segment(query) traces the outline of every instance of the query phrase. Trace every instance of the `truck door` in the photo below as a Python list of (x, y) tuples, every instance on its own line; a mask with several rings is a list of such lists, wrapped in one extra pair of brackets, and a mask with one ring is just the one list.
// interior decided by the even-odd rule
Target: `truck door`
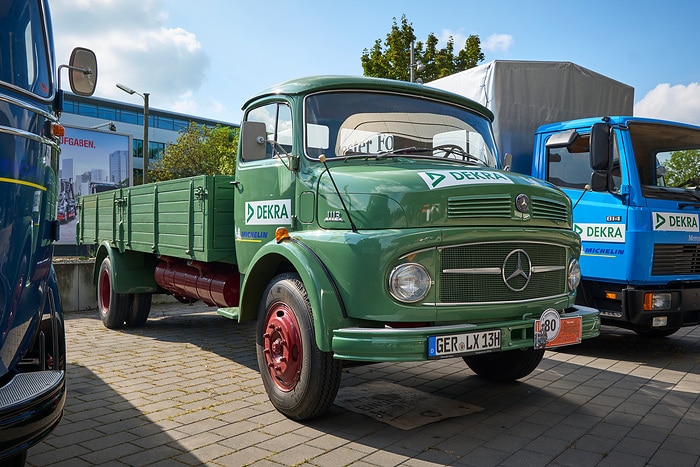
[(580, 130), (572, 143), (564, 147), (547, 147), (547, 180), (561, 188), (572, 200), (574, 229), (580, 236), (582, 241), (581, 264), (582, 275), (588, 280), (599, 280), (617, 282), (624, 281), (628, 209), (624, 197), (619, 195), (620, 187), (627, 183), (627, 171), (623, 162), (620, 158), (618, 135), (613, 131), (612, 166), (612, 176), (608, 184), (608, 189), (600, 191), (591, 191), (591, 175), (594, 169), (590, 166), (589, 149), (590, 135)]
[(292, 230), (294, 219), (295, 194), (294, 189), (295, 173), (290, 166), (290, 155), (293, 150), (292, 114), (290, 106), (284, 101), (277, 101), (256, 107), (246, 113), (244, 121), (259, 122), (264, 123), (266, 131), (265, 153), (262, 159), (254, 158), (241, 151), (236, 172), (236, 190), (234, 190), (235, 212), (235, 236), (238, 265), (241, 273), (245, 273), (250, 262), (261, 246), (275, 238), (275, 230), (279, 227), (286, 227)]

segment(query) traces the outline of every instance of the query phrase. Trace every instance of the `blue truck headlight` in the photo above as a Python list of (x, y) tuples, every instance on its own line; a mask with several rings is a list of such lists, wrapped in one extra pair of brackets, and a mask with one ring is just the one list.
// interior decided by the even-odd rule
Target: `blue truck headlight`
[(667, 292), (648, 292), (644, 294), (643, 307), (644, 311), (656, 311), (669, 310), (671, 309), (672, 297), (671, 293)]
[(401, 302), (410, 303), (416, 302), (424, 298), (430, 289), (431, 284), (431, 280), (430, 276), (425, 268), (419, 264), (415, 263), (405, 263), (394, 268), (389, 275), (388, 282), (389, 291), (392, 297)]
[(568, 273), (568, 284), (571, 291), (576, 290), (580, 282), (581, 278), (581, 274), (580, 267), (579, 263), (577, 259), (573, 259), (569, 264)]

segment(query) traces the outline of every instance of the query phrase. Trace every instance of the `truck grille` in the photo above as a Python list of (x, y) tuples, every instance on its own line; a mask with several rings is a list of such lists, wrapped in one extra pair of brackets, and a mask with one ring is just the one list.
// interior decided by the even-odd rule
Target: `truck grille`
[[(494, 242), (492, 243), (477, 243), (444, 248), (440, 250), (439, 301), (444, 304), (467, 303), (486, 303), (524, 301), (567, 294), (567, 249), (561, 245), (533, 242)], [(518, 264), (524, 273), (518, 274)], [(529, 279), (524, 276), (530, 270)]]
[[(476, 195), (453, 197), (449, 198), (447, 213), (449, 218), (501, 218), (510, 219), (514, 214), (514, 201), (510, 194), (485, 194), (483, 195)], [(534, 219), (544, 219), (568, 223), (569, 219), (569, 210), (566, 203), (542, 197), (532, 197), (531, 213)]]
[(549, 219), (561, 222), (569, 222), (569, 211), (566, 203), (547, 198), (533, 197), (532, 200), (532, 210), (534, 218), (543, 219)]
[(652, 275), (687, 275), (700, 274), (700, 245), (689, 244), (685, 245), (681, 244), (655, 244), (654, 247), (652, 269)]

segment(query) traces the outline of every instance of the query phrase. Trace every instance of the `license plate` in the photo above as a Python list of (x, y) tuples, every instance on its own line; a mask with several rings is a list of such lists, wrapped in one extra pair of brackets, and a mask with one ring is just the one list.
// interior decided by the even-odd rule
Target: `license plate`
[(428, 336), (428, 358), (433, 359), (496, 351), (501, 349), (501, 330), (490, 330), (477, 332), (436, 336)]

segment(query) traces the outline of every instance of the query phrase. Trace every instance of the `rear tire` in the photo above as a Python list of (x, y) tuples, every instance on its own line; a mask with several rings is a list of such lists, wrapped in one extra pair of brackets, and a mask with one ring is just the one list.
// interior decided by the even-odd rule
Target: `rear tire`
[(144, 326), (148, 318), (150, 312), (152, 300), (152, 293), (139, 293), (137, 294), (130, 294), (131, 298), (131, 306), (125, 318), (126, 325), (130, 327), (140, 327)]
[(305, 287), (297, 274), (286, 273), (275, 277), (267, 287), (264, 293), (259, 310), (256, 337), (256, 347), (258, 363), (264, 386), (270, 400), (277, 410), (289, 418), (295, 420), (307, 420), (318, 416), (325, 412), (332, 404), (339, 388), (342, 372), (341, 361), (333, 359), (332, 353), (322, 351), (317, 347), (311, 307)]
[(131, 306), (131, 297), (127, 294), (116, 293), (112, 287), (113, 273), (110, 257), (105, 257), (101, 264), (98, 275), (97, 292), (97, 303), (99, 316), (106, 328), (113, 329), (118, 329), (123, 327), (127, 315)]
[(462, 357), (472, 371), (482, 378), (492, 381), (497, 381), (501, 382), (512, 381), (522, 378), (530, 374), (540, 363), (544, 355), (544, 349), (538, 349), (530, 348), (469, 356)]

